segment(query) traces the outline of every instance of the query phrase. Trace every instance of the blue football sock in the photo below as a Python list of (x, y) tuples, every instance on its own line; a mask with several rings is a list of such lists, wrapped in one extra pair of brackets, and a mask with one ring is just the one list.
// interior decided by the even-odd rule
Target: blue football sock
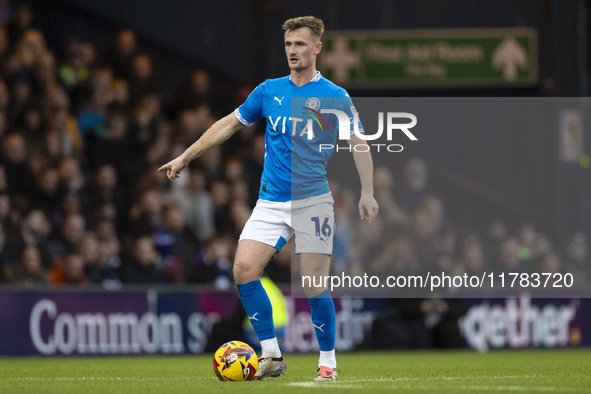
[(237, 286), (242, 304), (258, 337), (259, 341), (275, 338), (276, 336), (273, 321), (272, 305), (268, 296), (262, 285), (260, 280), (254, 280)]
[(328, 289), (316, 296), (308, 298), (311, 308), (311, 316), (319, 346), (321, 351), (329, 351), (335, 349), (335, 335), (336, 331), (335, 314), (335, 309), (333, 300), (330, 295)]

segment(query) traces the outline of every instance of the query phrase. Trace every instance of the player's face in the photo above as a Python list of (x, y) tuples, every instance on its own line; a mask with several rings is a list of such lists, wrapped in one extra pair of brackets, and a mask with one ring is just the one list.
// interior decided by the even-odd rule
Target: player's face
[(312, 34), (310, 29), (306, 27), (293, 30), (285, 33), (285, 49), (288, 62), (290, 69), (298, 72), (315, 66), (316, 58), (320, 52), (322, 45), (322, 43), (316, 40)]

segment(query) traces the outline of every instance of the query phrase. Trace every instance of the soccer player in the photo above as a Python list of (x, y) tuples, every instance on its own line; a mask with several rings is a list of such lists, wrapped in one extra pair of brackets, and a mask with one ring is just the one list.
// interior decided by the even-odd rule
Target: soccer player
[[(324, 22), (316, 17), (306, 16), (287, 20), (283, 25), (285, 49), (290, 72), (286, 77), (267, 80), (258, 86), (236, 110), (218, 121), (182, 154), (160, 168), (172, 180), (180, 176), (180, 172), (194, 159), (228, 139), (244, 125), (250, 125), (262, 118), (266, 119), (266, 153), (258, 201), (240, 236), (233, 268), (234, 277), (242, 303), (261, 343), (262, 351), (256, 378), (276, 377), (284, 373), (286, 368), (276, 337), (272, 317), (272, 307), (267, 294), (261, 284), (260, 277), (265, 266), (290, 238), (295, 234), (295, 251), (300, 257), (302, 275), (319, 277), (328, 275), (332, 250), (334, 227), (333, 201), (326, 177), (326, 167), (333, 150), (319, 148), (319, 143), (335, 144), (338, 126), (337, 116), (322, 117), (326, 129), (314, 128), (313, 115), (306, 119), (305, 112), (312, 113), (320, 126), (319, 115), (322, 108), (337, 107), (351, 119), (355, 119), (353, 105), (346, 91), (324, 78), (316, 69), (316, 59), (322, 48), (321, 37), (324, 31)], [(326, 287), (312, 287), (304, 289), (311, 307), (311, 315), (320, 350), (316, 380), (337, 380), (335, 349), (335, 310), (333, 301)], [(359, 148), (352, 151), (361, 182), (361, 197), (359, 203), (360, 219), (370, 222), (377, 216), (378, 206), (373, 196), (373, 166), (369, 149)], [(351, 131), (349, 141), (350, 146), (366, 144)], [(292, 98), (303, 98), (305, 108), (292, 108)]]

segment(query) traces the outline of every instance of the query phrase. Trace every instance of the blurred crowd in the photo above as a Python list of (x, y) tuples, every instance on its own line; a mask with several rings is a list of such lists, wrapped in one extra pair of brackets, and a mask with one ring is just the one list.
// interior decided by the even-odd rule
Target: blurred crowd
[[(158, 167), (179, 154), (217, 120), (242, 103), (253, 87), (239, 87), (225, 98), (213, 89), (209, 72), (195, 69), (179, 90), (163, 86), (149, 54), (138, 50), (137, 36), (130, 30), (120, 30), (107, 53), (98, 53), (93, 43), (72, 36), (64, 54), (48, 49), (43, 32), (33, 28), (34, 15), (29, 7), (0, 1), (0, 283), (99, 284), (107, 288), (117, 288), (126, 283), (199, 283), (227, 289), (232, 283), (231, 267), (237, 238), (256, 201), (266, 148), (261, 124), (241, 129), (230, 141), (200, 157), (173, 183), (157, 171)], [(531, 223), (512, 231), (503, 220), (496, 220), (485, 230), (454, 227), (445, 213), (445, 202), (429, 189), (427, 165), (417, 157), (406, 162), (402, 184), (395, 191), (392, 170), (382, 167), (375, 168), (375, 194), (381, 210), (375, 222), (368, 226), (357, 219), (357, 192), (333, 181), (337, 227), (334, 256), (336, 272), (358, 273), (413, 272), (422, 267), (439, 267), (449, 273), (478, 273), (497, 266), (510, 271), (571, 272), (589, 278), (587, 243), (583, 234), (575, 234), (566, 246), (555, 245)], [(277, 282), (290, 281), (290, 252), (289, 243), (268, 267), (268, 274)]]
[(335, 257), (338, 266), (341, 270), (357, 275), (369, 274), (384, 277), (388, 275), (409, 275), (428, 272), (462, 276), (466, 274), (480, 277), (485, 273), (524, 273), (571, 274), (576, 287), (591, 284), (591, 271), (586, 237), (581, 231), (571, 235), (565, 245), (556, 245), (548, 235), (536, 228), (536, 224), (525, 222), (516, 226), (501, 218), (492, 219), (487, 226), (478, 226), (472, 223), (459, 223), (445, 213), (449, 202), (445, 203), (429, 186), (427, 164), (421, 158), (412, 158), (406, 162), (403, 169), (401, 185), (395, 189), (391, 168), (377, 167), (374, 172), (375, 197), (380, 207), (380, 213), (373, 224), (368, 225), (355, 220), (357, 207), (355, 198), (350, 190), (332, 186), (338, 197), (335, 211), (340, 231), (335, 232), (337, 246)]
[(246, 127), (220, 149), (213, 149), (191, 165), (181, 178), (170, 184), (157, 168), (181, 152), (219, 118), (244, 100), (250, 89), (242, 88), (222, 101), (212, 87), (209, 72), (194, 69), (178, 92), (165, 88), (153, 68), (151, 55), (138, 50), (137, 36), (130, 30), (119, 31), (111, 49), (100, 55), (92, 43), (73, 36), (68, 42), (66, 54), (56, 53), (47, 47), (43, 33), (33, 27), (34, 17), (30, 8), (1, 0), (0, 5), (0, 230), (0, 281), (10, 283), (100, 284), (114, 289), (124, 283), (208, 283), (224, 289), (231, 284), (231, 260), (237, 237), (256, 200), (264, 153), (264, 136), (255, 127)]

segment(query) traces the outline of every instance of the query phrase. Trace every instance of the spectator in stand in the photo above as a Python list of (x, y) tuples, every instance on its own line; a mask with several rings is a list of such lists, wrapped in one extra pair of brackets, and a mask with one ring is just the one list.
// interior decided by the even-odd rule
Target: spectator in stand
[(4, 70), (4, 67), (6, 62), (9, 57), (10, 44), (7, 31), (4, 27), (0, 27), (0, 70)]
[[(44, 205), (39, 206), (38, 209), (41, 209), (45, 213), (50, 225), (50, 233), (48, 239), (52, 242), (59, 236), (66, 216), (71, 213), (80, 214), (80, 204), (74, 191), (66, 191), (60, 188), (59, 193), (59, 200), (55, 209), (48, 214), (44, 209)], [(70, 201), (74, 199), (77, 201)], [(71, 196), (72, 193), (75, 196)]]
[(11, 98), (12, 98), (8, 107), (7, 112), (8, 124), (11, 126), (15, 125), (21, 118), (25, 109), (29, 106), (34, 104), (32, 97), (33, 97), (32, 86), (30, 79), (27, 76), (21, 75), (13, 78), (10, 88)]
[(410, 340), (405, 345), (412, 349), (417, 348), (463, 348), (464, 342), (459, 327), (458, 320), (468, 309), (463, 299), (459, 298), (451, 299), (436, 298), (416, 299), (406, 299), (399, 303), (401, 308), (401, 315), (405, 322), (410, 333)]
[(136, 142), (135, 143), (140, 145), (149, 143), (148, 141), (152, 140), (157, 133), (152, 111), (150, 109), (144, 102), (140, 102), (133, 108), (133, 112), (130, 129), (130, 133), (134, 138)]
[[(6, 113), (8, 111), (9, 105), (11, 101), (11, 94), (8, 86), (6, 82), (2, 79), (0, 79), (0, 113), (2, 113), (4, 117), (4, 125), (6, 128), (7, 124)], [(0, 137), (2, 137), (4, 133), (1, 133)]]
[(89, 78), (90, 74), (90, 67), (94, 61), (94, 48), (91, 43), (87, 43), (80, 41), (78, 38), (74, 37), (69, 40), (68, 46), (66, 62), (61, 64), (58, 71), (60, 79), (63, 85), (68, 92), (72, 92)]
[(175, 203), (168, 203), (163, 207), (162, 212), (163, 219), (161, 225), (157, 227), (154, 236), (154, 243), (156, 248), (163, 260), (165, 275), (173, 282), (182, 282), (185, 276), (184, 272), (191, 266), (200, 247), (199, 243), (194, 235), (186, 225), (183, 213), (179, 204)]
[(517, 272), (515, 273), (527, 272), (527, 270), (523, 263), (520, 259), (519, 254), (519, 240), (513, 237), (509, 237), (502, 241), (500, 245), (499, 256), (499, 272)]
[(85, 138), (88, 132), (93, 129), (103, 127), (105, 123), (109, 101), (110, 99), (109, 90), (112, 83), (112, 71), (104, 67), (98, 67), (91, 70), (91, 75), (84, 87), (83, 92), (78, 93), (79, 98), (76, 110), (78, 126), (81, 133)]
[(143, 102), (136, 106), (135, 113), (135, 119), (128, 133), (130, 137), (130, 148), (132, 151), (128, 158), (129, 170), (129, 180), (124, 180), (130, 187), (130, 189), (141, 188), (147, 188), (155, 186), (159, 187), (167, 185), (154, 172), (162, 158), (168, 155), (169, 151), (175, 149), (175, 145), (170, 143), (170, 129), (167, 122), (161, 119), (156, 119), (150, 107)]
[(196, 107), (197, 120), (200, 129), (202, 134), (204, 132), (219, 119), (212, 111), (208, 104), (201, 104)]
[(19, 4), (14, 10), (11, 18), (7, 25), (7, 29), (10, 40), (10, 42), (17, 42), (21, 37), (25, 31), (29, 29), (32, 25), (33, 17), (33, 13), (32, 9), (28, 6), (24, 4)]
[(78, 215), (78, 214), (82, 215), (85, 220), (88, 216), (88, 210), (85, 203), (81, 200), (87, 198), (82, 192), (74, 191), (67, 191), (63, 196), (61, 204), (61, 212), (63, 215), (65, 217), (72, 214)]
[(60, 233), (56, 235), (50, 243), (50, 248), (54, 261), (59, 259), (70, 251), (78, 250), (85, 234), (86, 225), (84, 217), (81, 214), (71, 213), (65, 216)]
[(81, 191), (85, 186), (85, 180), (81, 171), (78, 159), (72, 156), (62, 156), (58, 164), (58, 174), (60, 181), (60, 187), (65, 191)]
[(104, 247), (105, 245), (100, 243), (95, 235), (89, 232), (85, 235), (80, 247), (80, 253), (85, 262), (85, 273), (88, 279), (89, 283), (100, 284), (109, 289), (119, 288), (121, 284), (119, 277), (119, 272), (120, 262), (118, 256), (112, 254), (108, 247)]
[(113, 78), (108, 92), (109, 100), (109, 104), (110, 108), (128, 113), (129, 111), (129, 89), (128, 84), (126, 80), (122, 78)]
[(33, 68), (36, 90), (36, 94), (43, 99), (52, 89), (62, 89), (58, 82), (56, 68), (55, 59), (51, 51), (45, 50), (40, 55)]
[(413, 213), (422, 206), (424, 201), (429, 195), (427, 188), (428, 172), (427, 164), (421, 158), (412, 158), (404, 165), (404, 184), (398, 201), (403, 209), (409, 214)]
[(417, 253), (417, 257), (422, 271), (428, 270), (434, 262), (436, 254), (434, 247), (434, 237), (438, 230), (439, 217), (432, 214), (427, 207), (423, 206), (411, 214), (410, 221), (411, 219), (410, 226), (411, 232)]
[(229, 181), (230, 187), (230, 196), (231, 202), (237, 202), (247, 207), (248, 207), (249, 196), (248, 189), (246, 182), (243, 178), (241, 178), (234, 181)]
[(131, 77), (132, 63), (133, 58), (136, 52), (137, 43), (135, 33), (131, 30), (126, 29), (118, 31), (117, 35), (115, 45), (108, 51), (102, 63), (113, 70), (114, 77), (122, 78), (127, 80)]
[(443, 272), (448, 273), (453, 272), (457, 269), (456, 264), (456, 248), (457, 234), (452, 228), (444, 228), (435, 235), (433, 242), (434, 254), (435, 252), (434, 261), (434, 268), (435, 272)]
[(380, 254), (370, 262), (368, 273), (384, 278), (390, 275), (396, 276), (410, 274), (416, 272), (418, 267), (418, 263), (412, 239), (406, 236), (397, 236), (385, 245)]
[(202, 169), (197, 162), (192, 162), (189, 167), (188, 178), (186, 182), (180, 187), (175, 182), (173, 192), (173, 197), (180, 205), (187, 225), (200, 242), (204, 242), (212, 238), (215, 232), (214, 209), (212, 199), (207, 189), (207, 179)]
[(103, 220), (111, 221), (115, 226), (117, 235), (121, 237), (121, 230), (124, 224), (121, 220), (120, 216), (120, 212), (127, 212), (127, 209), (120, 211), (115, 206), (112, 201), (108, 201), (98, 206), (93, 210), (93, 214), (90, 216), (92, 223), (97, 223)]
[(8, 183), (5, 168), (0, 161), (0, 193), (6, 193), (8, 190)]
[(19, 232), (19, 228), (18, 224), (19, 216), (17, 212), (11, 208), (11, 200), (8, 194), (0, 191), (0, 225), (3, 229), (6, 235), (15, 234)]
[[(120, 187), (118, 187), (118, 180), (117, 173), (113, 165), (107, 164), (97, 168), (94, 174), (93, 180), (90, 186), (86, 191), (89, 196), (94, 219), (99, 218), (101, 214), (106, 212), (101, 210), (108, 204), (113, 204), (113, 215), (109, 215), (109, 219), (116, 221), (118, 220), (118, 213), (128, 212), (128, 204)], [(118, 222), (116, 228), (121, 228), (123, 224)]]
[(27, 161), (27, 149), (23, 136), (14, 132), (5, 136), (3, 142), (4, 151), (3, 156), (7, 182), (8, 190), (21, 194), (21, 198), (26, 198), (34, 192), (35, 188), (35, 180), (33, 172)]
[(184, 84), (182, 89), (179, 95), (180, 105), (182, 109), (186, 109), (195, 108), (202, 104), (210, 105), (214, 102), (213, 91), (211, 87), (211, 80), (210, 75), (206, 70), (199, 69), (192, 71), (188, 83)]
[(527, 223), (520, 226), (518, 231), (519, 245), (519, 254), (520, 260), (528, 262), (532, 261), (534, 257), (533, 252), (537, 232), (532, 224)]
[(232, 268), (231, 257), (231, 244), (229, 239), (225, 237), (216, 237), (207, 244), (203, 246), (193, 262), (191, 268), (187, 273), (187, 278), (190, 283), (206, 283), (213, 284), (216, 288), (223, 289), (229, 289), (231, 285), (231, 280), (232, 276), (231, 272)]
[[(229, 218), (232, 225), (231, 232), (235, 237), (239, 237), (241, 231), (248, 219), (252, 213), (252, 209), (247, 203), (246, 195), (245, 186), (239, 189), (244, 190), (244, 197), (240, 198), (235, 198), (230, 202), (229, 207)], [(244, 180), (240, 183), (235, 185), (245, 185)]]
[(408, 216), (394, 198), (394, 180), (390, 170), (384, 166), (380, 166), (375, 169), (374, 174), (374, 192), (381, 211), (381, 215), (384, 216), (386, 225), (390, 228), (400, 228), (405, 226), (408, 224), (409, 220)]
[[(7, 118), (5, 112), (3, 112), (0, 108), (0, 152), (2, 149), (2, 140), (3, 138), (6, 134), (8, 129)], [(1, 88), (1, 81), (0, 83), (0, 90)], [(0, 94), (1, 96), (1, 91)]]
[(180, 144), (185, 145), (195, 140), (203, 134), (204, 130), (202, 124), (201, 125), (198, 113), (196, 109), (184, 109), (179, 112), (177, 119), (177, 129), (176, 138)]
[[(9, 82), (13, 82), (20, 78), (27, 81), (31, 84), (37, 81), (35, 73), (35, 66), (42, 61), (41, 56), (47, 53), (47, 49), (44, 37), (42, 33), (35, 29), (27, 29), (18, 41), (10, 41), (16, 44), (14, 52), (7, 60), (4, 69), (5, 76)], [(30, 91), (34, 96), (38, 96), (38, 90), (39, 86), (31, 86)]]
[(138, 201), (131, 207), (129, 214), (129, 222), (127, 228), (127, 235), (136, 237), (143, 236), (152, 236), (160, 222), (161, 211), (163, 202), (161, 192), (156, 189), (151, 188), (143, 191), (140, 196)]
[(157, 137), (157, 138), (152, 144), (147, 147), (146, 151), (142, 153), (134, 163), (132, 174), (134, 174), (129, 181), (130, 189), (138, 189), (142, 190), (148, 188), (154, 188), (163, 189), (167, 187), (167, 182), (162, 180), (162, 177), (159, 177), (157, 170), (162, 158), (167, 156), (167, 147), (170, 145), (169, 140), (168, 133), (163, 133)]
[(59, 176), (57, 170), (50, 167), (41, 169), (37, 174), (36, 181), (36, 193), (31, 198), (33, 205), (41, 209), (49, 219), (52, 226), (57, 222), (53, 221), (56, 219), (62, 198), (63, 194), (59, 187)]
[(101, 219), (96, 225), (93, 230), (99, 243), (99, 248), (104, 255), (104, 260), (109, 260), (110, 265), (118, 267), (119, 262), (118, 262), (122, 247), (117, 233), (115, 224), (113, 220), (105, 219)]
[(123, 266), (123, 278), (126, 283), (162, 283), (164, 280), (162, 260), (154, 246), (154, 242), (152, 237), (143, 236), (136, 239), (133, 245), (132, 254)]
[(145, 95), (157, 93), (155, 94), (161, 93), (161, 88), (153, 72), (153, 66), (151, 57), (147, 54), (143, 53), (134, 55), (132, 63), (132, 72), (131, 76), (128, 80), (129, 84), (130, 97), (133, 102), (139, 102)]
[(97, 168), (105, 165), (109, 165), (116, 169), (118, 178), (125, 184), (132, 182), (129, 175), (132, 165), (130, 162), (133, 155), (131, 140), (128, 131), (128, 121), (126, 115), (120, 112), (110, 112), (107, 119), (106, 128), (97, 127), (92, 130), (88, 136), (87, 156), (89, 165), (93, 168)]
[(211, 109), (217, 115), (228, 112), (229, 108), (226, 100), (227, 94), (223, 94), (218, 87), (213, 90), (210, 73), (202, 69), (198, 69), (191, 72), (188, 83), (184, 84), (179, 94), (179, 104), (181, 109), (194, 108), (202, 106), (206, 106)]
[(199, 161), (208, 179), (213, 182), (214, 181), (221, 180), (223, 177), (223, 172), (222, 165), (223, 157), (221, 148), (218, 146), (211, 149), (201, 156)]
[(535, 237), (532, 249), (532, 253), (534, 261), (538, 260), (548, 253), (554, 250), (552, 243), (550, 239), (546, 234), (538, 232)]
[(2, 223), (0, 223), (0, 284), (5, 280), (4, 270), (6, 266), (10, 263), (10, 251), (8, 247), (6, 232)]
[(430, 195), (424, 200), (422, 208), (424, 208), (427, 212), (430, 217), (431, 228), (431, 232), (434, 233), (440, 230), (445, 223), (444, 218), (444, 205), (441, 199), (432, 195)]
[(256, 134), (253, 138), (245, 157), (243, 160), (243, 164), (244, 178), (249, 188), (249, 195), (252, 197), (248, 204), (254, 208), (259, 191), (261, 175), (262, 175), (265, 153), (265, 139), (264, 134)]
[(587, 284), (591, 283), (591, 265), (589, 260), (587, 243), (586, 241), (586, 237), (581, 231), (573, 234), (568, 241), (566, 248), (566, 260), (564, 266), (564, 273), (571, 273), (575, 279), (576, 283), (582, 283)]
[(85, 262), (82, 256), (76, 252), (67, 252), (61, 259), (56, 262), (54, 266), (50, 271), (51, 283), (56, 284), (79, 285), (86, 284), (88, 281), (85, 274)]
[(381, 254), (387, 243), (386, 231), (383, 217), (378, 215), (370, 225), (364, 222), (358, 221), (355, 222), (355, 230), (356, 235), (353, 238), (353, 243), (349, 247), (353, 247), (356, 260), (363, 265), (369, 265), (375, 258)]
[(357, 260), (355, 247), (351, 247), (355, 238), (355, 225), (357, 222), (356, 218), (358, 214), (358, 209), (355, 193), (350, 189), (343, 188), (338, 182), (329, 180), (331, 190), (335, 201), (334, 208), (335, 221), (338, 225), (339, 230), (335, 232), (333, 244), (333, 261), (335, 273), (339, 274), (347, 271), (347, 266), (351, 263)]
[(84, 64), (88, 67), (92, 67), (96, 66), (97, 57), (96, 54), (96, 49), (94, 45), (90, 42), (87, 41), (82, 43), (81, 48), (81, 55), (83, 63)]
[[(157, 141), (158, 137), (164, 133), (168, 132), (168, 119), (162, 114), (162, 105), (160, 97), (155, 94), (145, 94), (138, 102), (136, 106), (136, 110), (140, 114), (136, 114), (137, 120), (137, 124), (132, 133), (134, 147), (136, 147), (144, 153), (150, 145)], [(140, 117), (145, 119), (140, 124)]]
[(43, 148), (44, 138), (44, 122), (42, 109), (39, 105), (31, 104), (24, 109), (21, 118), (16, 123), (13, 130), (24, 137), (27, 148), (27, 158), (30, 162), (33, 157), (40, 156)]
[(48, 273), (44, 268), (41, 261), (41, 255), (38, 249), (34, 246), (25, 246), (22, 250), (18, 261), (4, 265), (4, 275), (6, 282), (11, 283), (38, 284), (48, 283), (49, 279)]
[(56, 87), (48, 91), (45, 102), (46, 111), (45, 116), (47, 122), (46, 133), (56, 133), (59, 139), (59, 145), (61, 154), (71, 155), (78, 157), (81, 155), (83, 148), (82, 136), (76, 120), (69, 112), (70, 102), (68, 97), (62, 89)]
[(229, 221), (230, 188), (227, 183), (221, 180), (211, 182), (210, 190), (214, 212), (215, 227), (218, 234), (232, 231)]
[(235, 183), (241, 180), (244, 180), (244, 176), (242, 162), (240, 158), (236, 157), (230, 157), (225, 161), (224, 166), (224, 179), (231, 184)]
[(460, 259), (458, 263), (461, 268), (461, 272), (466, 273), (471, 276), (473, 275), (480, 276), (487, 268), (484, 256), (484, 252), (482, 247), (482, 243), (479, 236), (475, 235), (469, 237), (462, 242), (460, 254)]
[(488, 225), (484, 239), (484, 248), (486, 260), (490, 262), (494, 262), (499, 261), (499, 256), (500, 246), (503, 240), (507, 238), (508, 234), (508, 230), (505, 221), (499, 218), (494, 218)]
[(5, 28), (3, 27), (7, 26), (10, 21), (12, 17), (13, 10), (9, 0), (0, 0), (0, 27)]
[(95, 234), (90, 231), (85, 233), (81, 242), (79, 250), (85, 265), (85, 273), (88, 279), (89, 283), (102, 283), (102, 271), (100, 266), (99, 268), (99, 243)]
[(562, 260), (558, 254), (552, 251), (542, 256), (535, 268), (533, 272), (544, 273), (549, 273), (553, 274), (558, 273), (563, 273), (563, 267)]

